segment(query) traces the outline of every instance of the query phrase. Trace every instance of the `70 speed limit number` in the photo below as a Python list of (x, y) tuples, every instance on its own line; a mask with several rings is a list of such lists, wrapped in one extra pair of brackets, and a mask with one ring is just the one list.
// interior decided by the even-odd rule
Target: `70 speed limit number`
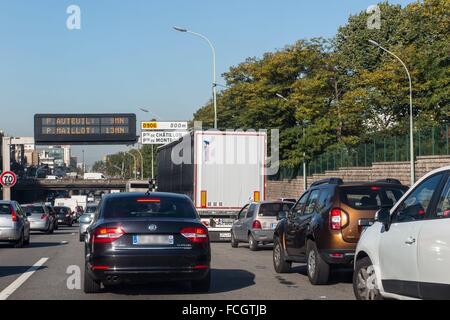
[(3, 172), (0, 176), (0, 183), (3, 187), (10, 188), (14, 186), (17, 182), (17, 177), (14, 172), (9, 171), (5, 171), (7, 172)]

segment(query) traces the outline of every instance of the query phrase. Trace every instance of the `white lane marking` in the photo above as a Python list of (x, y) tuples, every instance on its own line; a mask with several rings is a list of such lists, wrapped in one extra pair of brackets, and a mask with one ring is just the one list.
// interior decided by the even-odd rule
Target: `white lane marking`
[(44, 265), (49, 258), (42, 258), (38, 261), (24, 273), (6, 288), (2, 291), (0, 293), (0, 301), (5, 300), (7, 300), (9, 296), (13, 294), (16, 290), (20, 288), (20, 286), (24, 284), (28, 279), (32, 275), (42, 266)]

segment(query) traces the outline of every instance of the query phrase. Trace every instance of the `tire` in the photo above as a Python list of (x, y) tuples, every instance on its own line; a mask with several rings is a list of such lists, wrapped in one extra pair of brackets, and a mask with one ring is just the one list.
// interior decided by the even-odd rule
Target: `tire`
[(231, 247), (234, 248), (238, 248), (239, 244), (239, 241), (236, 240), (233, 232), (231, 232)]
[(330, 267), (322, 258), (317, 248), (316, 244), (312, 241), (308, 241), (307, 246), (307, 271), (308, 277), (312, 285), (324, 285), (328, 283), (330, 272)]
[(253, 251), (257, 251), (259, 248), (258, 243), (254, 238), (252, 234), (250, 233), (248, 237), (248, 241), (250, 250)]
[(87, 268), (85, 268), (84, 277), (84, 293), (88, 294), (99, 293), (101, 290), (101, 284), (100, 282), (93, 279), (89, 274), (87, 270)]
[(30, 231), (28, 234), (28, 238), (26, 239), (24, 239), (24, 245), (27, 245), (27, 247), (30, 243)]
[(355, 269), (353, 276), (353, 288), (355, 296), (357, 300), (381, 300), (383, 299), (379, 290), (377, 286), (377, 281), (376, 274), (371, 261), (369, 257), (364, 257), (366, 258), (361, 259), (356, 262)]
[(276, 239), (274, 243), (273, 256), (273, 262), (274, 268), (277, 273), (289, 273), (291, 270), (292, 266), (292, 262), (289, 262), (285, 260), (285, 255), (280, 239)]
[(20, 237), (18, 241), (15, 242), (17, 243), (14, 243), (14, 248), (22, 248), (24, 245), (24, 233), (22, 232)]
[(211, 271), (208, 271), (208, 273), (206, 277), (200, 280), (197, 280), (191, 281), (191, 288), (193, 292), (200, 293), (206, 293), (210, 291), (211, 285)]

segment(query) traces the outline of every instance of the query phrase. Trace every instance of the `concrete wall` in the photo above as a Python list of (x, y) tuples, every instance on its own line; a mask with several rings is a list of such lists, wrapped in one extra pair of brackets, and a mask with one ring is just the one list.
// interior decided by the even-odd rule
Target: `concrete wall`
[[(384, 163), (375, 163), (370, 167), (362, 167), (340, 168), (335, 171), (328, 171), (323, 174), (318, 174), (308, 177), (308, 184), (321, 179), (335, 177), (341, 178), (345, 181), (372, 181), (380, 179), (389, 178), (399, 179), (404, 185), (410, 185), (410, 162), (386, 162)], [(302, 176), (295, 179), (278, 181), (267, 181), (267, 200), (273, 200), (280, 198), (298, 198), (304, 190)], [(416, 163), (416, 179), (418, 179), (430, 171), (441, 167), (450, 165), (450, 156), (426, 156), (424, 157), (418, 157)]]

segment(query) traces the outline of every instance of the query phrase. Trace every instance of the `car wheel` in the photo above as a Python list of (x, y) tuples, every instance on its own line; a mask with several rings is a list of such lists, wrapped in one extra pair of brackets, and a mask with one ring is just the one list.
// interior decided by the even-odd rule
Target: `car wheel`
[(353, 287), (355, 296), (357, 300), (382, 300), (382, 297), (378, 288), (377, 280), (375, 270), (371, 261), (369, 257), (364, 257), (366, 258), (361, 259), (356, 262), (355, 270), (353, 276)]
[(28, 237), (25, 239), (24, 240), (24, 245), (29, 245), (30, 243), (30, 233), (28, 233)]
[(285, 260), (285, 256), (283, 248), (280, 240), (278, 238), (275, 242), (273, 252), (273, 260), (274, 268), (277, 273), (287, 273), (291, 271), (292, 263)]
[(191, 288), (194, 292), (201, 293), (206, 293), (210, 291), (211, 283), (211, 271), (209, 271), (206, 277), (200, 280), (197, 280), (191, 281)]
[(20, 237), (14, 245), (14, 248), (22, 248), (24, 244), (24, 233), (22, 232)]
[(251, 251), (257, 251), (259, 248), (258, 243), (254, 238), (252, 234), (250, 232), (248, 239), (249, 247)]
[(239, 244), (240, 243), (236, 240), (233, 232), (231, 232), (231, 247), (234, 248), (238, 248)]
[(316, 244), (312, 241), (308, 241), (307, 246), (307, 271), (308, 277), (312, 285), (322, 285), (327, 284), (329, 278), (330, 270), (330, 266), (323, 260), (318, 251)]
[(100, 282), (93, 279), (89, 274), (87, 270), (87, 268), (85, 268), (84, 277), (84, 292), (87, 294), (95, 293), (99, 293), (101, 290), (101, 284)]

